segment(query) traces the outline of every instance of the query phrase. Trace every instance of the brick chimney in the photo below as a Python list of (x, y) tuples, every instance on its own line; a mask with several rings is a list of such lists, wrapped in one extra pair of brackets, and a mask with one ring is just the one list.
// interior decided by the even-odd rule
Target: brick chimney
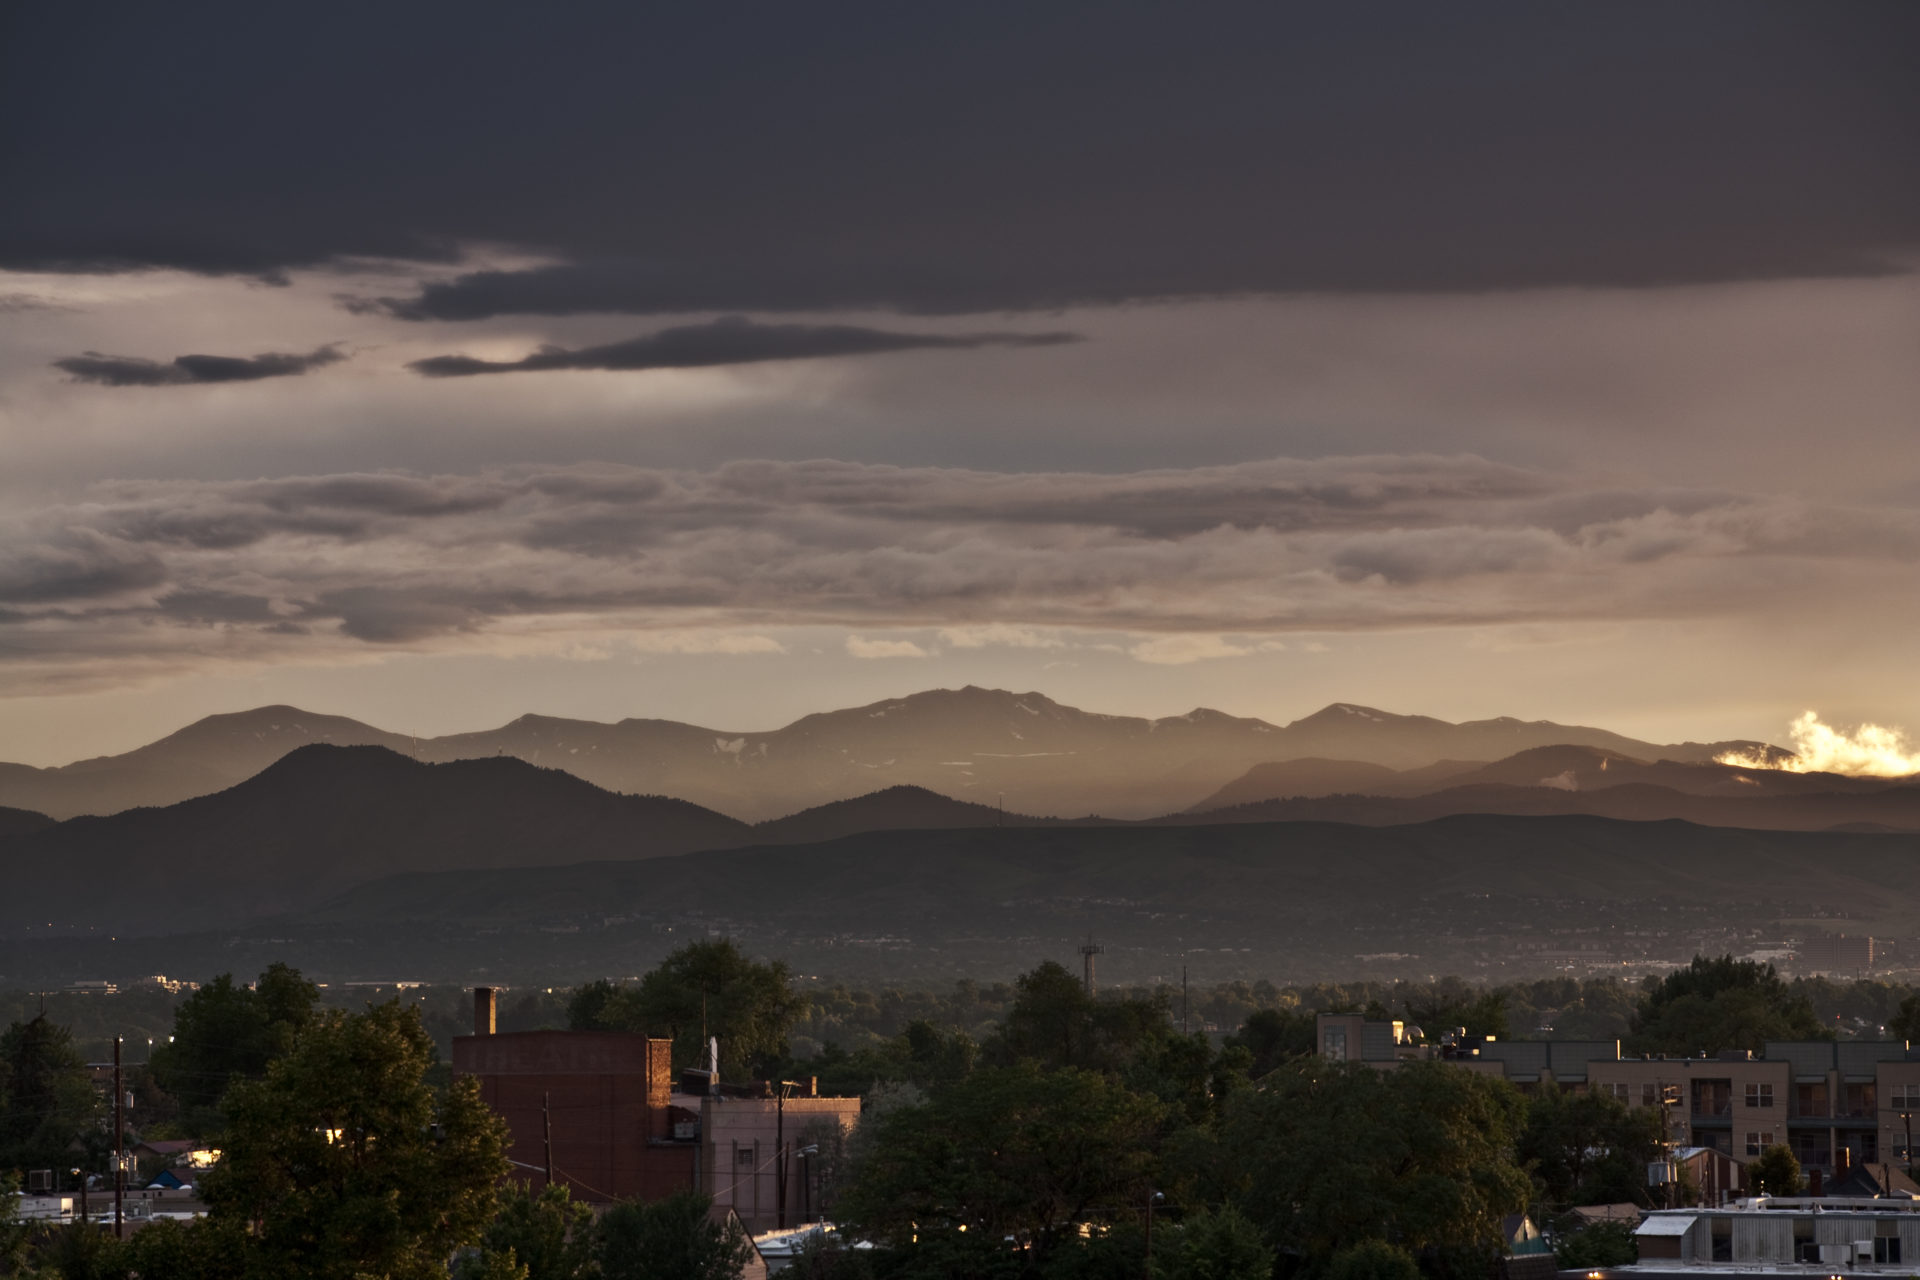
[(473, 1034), (477, 1036), (490, 1036), (496, 1033), (497, 992), (496, 988), (489, 986), (477, 986), (474, 991), (474, 1015)]

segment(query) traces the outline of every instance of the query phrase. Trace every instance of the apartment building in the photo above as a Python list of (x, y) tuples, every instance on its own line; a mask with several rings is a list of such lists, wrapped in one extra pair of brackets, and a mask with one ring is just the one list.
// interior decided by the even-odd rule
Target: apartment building
[(1676, 1140), (1749, 1159), (1775, 1144), (1787, 1144), (1804, 1167), (1833, 1176), (1859, 1165), (1909, 1164), (1906, 1132), (1914, 1112), (1920, 1111), (1920, 1056), (1905, 1042), (1768, 1042), (1761, 1056), (1728, 1052), (1716, 1058), (1646, 1058), (1596, 1062), (1589, 1068), (1589, 1084), (1635, 1106), (1664, 1105)]
[(1670, 1142), (1711, 1149), (1745, 1162), (1776, 1143), (1788, 1145), (1806, 1169), (1833, 1178), (1861, 1165), (1902, 1165), (1915, 1162), (1910, 1133), (1920, 1121), (1920, 1052), (1903, 1041), (1769, 1042), (1759, 1057), (1743, 1051), (1698, 1058), (1623, 1058), (1617, 1041), (1472, 1041), (1455, 1030), (1430, 1044), (1399, 1022), (1371, 1021), (1359, 1015), (1322, 1014), (1316, 1024), (1322, 1055), (1388, 1069), (1410, 1059), (1444, 1058), (1472, 1070), (1506, 1079), (1526, 1091), (1547, 1084), (1604, 1092), (1634, 1107), (1662, 1107)]

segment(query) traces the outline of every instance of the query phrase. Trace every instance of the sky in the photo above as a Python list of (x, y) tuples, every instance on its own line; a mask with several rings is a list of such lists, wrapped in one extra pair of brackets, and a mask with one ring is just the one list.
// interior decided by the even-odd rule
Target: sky
[(1920, 6), (1741, 3), (1233, 5), (259, 5), (11, 4), (0, 22), (0, 759), (46, 765), (133, 747), (209, 713), (283, 702), (422, 734), (481, 728), (530, 712), (608, 720), (652, 715), (742, 731), (929, 687), (984, 683), (1113, 713), (1171, 715), (1204, 705), (1284, 723), (1336, 700), (1455, 719), (1508, 715), (1601, 725), (1658, 741), (1785, 737), (1797, 715), (1920, 730), (1920, 164)]

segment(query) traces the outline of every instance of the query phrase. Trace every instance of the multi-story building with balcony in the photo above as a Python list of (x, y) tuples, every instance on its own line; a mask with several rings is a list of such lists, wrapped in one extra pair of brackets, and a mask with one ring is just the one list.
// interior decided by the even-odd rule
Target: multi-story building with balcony
[(1668, 1104), (1677, 1141), (1718, 1149), (1744, 1161), (1779, 1143), (1789, 1146), (1804, 1167), (1832, 1176), (1860, 1165), (1909, 1164), (1907, 1129), (1920, 1096), (1920, 1058), (1905, 1041), (1768, 1042), (1761, 1056), (1731, 1052), (1715, 1058), (1648, 1058), (1595, 1062), (1589, 1066), (1589, 1087), (1604, 1090), (1632, 1105)]
[(1504, 1078), (1526, 1091), (1547, 1084), (1606, 1093), (1634, 1107), (1663, 1107), (1670, 1142), (1716, 1150), (1744, 1163), (1776, 1143), (1789, 1146), (1805, 1168), (1831, 1179), (1861, 1165), (1897, 1167), (1917, 1162), (1911, 1132), (1920, 1118), (1920, 1052), (1903, 1041), (1769, 1041), (1759, 1057), (1745, 1051), (1690, 1058), (1622, 1057), (1618, 1041), (1472, 1041), (1456, 1032), (1431, 1045), (1415, 1042), (1403, 1024), (1328, 1013), (1317, 1020), (1322, 1054), (1388, 1068), (1410, 1058), (1443, 1057), (1476, 1071)]

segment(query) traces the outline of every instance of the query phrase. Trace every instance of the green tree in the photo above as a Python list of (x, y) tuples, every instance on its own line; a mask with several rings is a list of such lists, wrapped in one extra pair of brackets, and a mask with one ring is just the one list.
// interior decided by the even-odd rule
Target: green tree
[(1136, 1092), (1150, 1095), (1175, 1107), (1192, 1122), (1199, 1123), (1209, 1115), (1216, 1094), (1232, 1086), (1226, 1076), (1244, 1076), (1244, 1055), (1234, 1047), (1223, 1060), (1214, 1054), (1203, 1032), (1183, 1037), (1172, 1024), (1165, 991), (1097, 998), (1086, 993), (1083, 983), (1056, 962), (1048, 961), (1016, 980), (1017, 994), (996, 1031), (982, 1045), (981, 1058), (1000, 1066), (1029, 1061), (1045, 1069), (1085, 1069), (1112, 1075)]
[(1762, 1050), (1767, 1040), (1832, 1039), (1832, 1033), (1821, 1025), (1807, 996), (1795, 992), (1769, 964), (1735, 959), (1729, 955), (1712, 960), (1697, 955), (1689, 966), (1658, 980), (1650, 979), (1635, 1014), (1628, 1045), (1632, 1052), (1675, 1055), (1714, 1054), (1727, 1049)]
[(151, 1065), (156, 1080), (181, 1106), (180, 1122), (190, 1131), (203, 1136), (218, 1134), (222, 1124), (221, 1101), (234, 1080), (262, 1078), (272, 1060), (288, 1051), (297, 1036), (311, 1021), (318, 1003), (318, 989), (292, 967), (275, 962), (250, 987), (236, 984), (228, 973), (204, 985), (177, 1008), (171, 1042), (155, 1049)]
[(1911, 1041), (1920, 1041), (1920, 989), (1907, 995), (1887, 1024), (1889, 1034), (1897, 1038)]
[(963, 1078), (973, 1070), (978, 1053), (978, 1047), (971, 1037), (960, 1031), (945, 1032), (925, 1019), (913, 1019), (897, 1039), (906, 1072), (900, 1077), (925, 1089), (951, 1083)]
[(1327, 1280), (1420, 1280), (1420, 1270), (1412, 1255), (1405, 1249), (1380, 1239), (1367, 1239), (1343, 1248), (1332, 1256), (1327, 1267)]
[(0, 1276), (11, 1276), (21, 1272), (25, 1269), (32, 1232), (31, 1225), (19, 1218), (19, 1177), (10, 1172), (0, 1172)]
[(1255, 1225), (1230, 1205), (1214, 1211), (1203, 1210), (1186, 1218), (1170, 1235), (1169, 1247), (1155, 1252), (1156, 1273), (1166, 1280), (1270, 1280), (1276, 1259)]
[(1661, 1138), (1661, 1112), (1656, 1108), (1634, 1109), (1606, 1094), (1544, 1089), (1527, 1098), (1524, 1123), (1516, 1143), (1516, 1156), (1533, 1177), (1536, 1201), (1557, 1212), (1579, 1204), (1632, 1202), (1649, 1206), (1645, 1185), (1645, 1166), (1656, 1158)]
[(41, 1014), (26, 1022), (14, 1022), (0, 1038), (0, 1169), (69, 1168), (71, 1146), (77, 1139), (98, 1151), (101, 1147), (101, 1101), (68, 1029)]
[(1556, 1260), (1562, 1269), (1587, 1269), (1621, 1267), (1635, 1264), (1638, 1260), (1636, 1223), (1624, 1221), (1604, 1221), (1586, 1226), (1563, 1237), (1555, 1249)]
[(486, 1228), (478, 1253), (465, 1262), (457, 1274), (463, 1280), (483, 1280), (504, 1264), (521, 1269), (525, 1280), (583, 1280), (594, 1275), (594, 1219), (589, 1205), (573, 1201), (566, 1186), (548, 1186), (536, 1194), (516, 1183), (499, 1188), (495, 1214)]
[(944, 1031), (927, 1020), (914, 1019), (900, 1035), (852, 1054), (831, 1043), (816, 1056), (792, 1063), (792, 1071), (818, 1076), (823, 1093), (832, 1096), (862, 1095), (879, 1084), (909, 1083), (922, 1088), (936, 1087), (960, 1079), (973, 1070), (979, 1047), (964, 1031)]
[(1290, 1058), (1310, 1055), (1316, 1052), (1317, 1016), (1311, 1011), (1292, 1009), (1261, 1009), (1250, 1013), (1239, 1030), (1226, 1043), (1244, 1048), (1253, 1056), (1248, 1074), (1254, 1079), (1260, 1078)]
[(46, 1241), (42, 1258), (49, 1272), (63, 1280), (126, 1280), (129, 1268), (127, 1246), (96, 1224), (74, 1220), (55, 1230)]
[(576, 1031), (605, 1030), (606, 1024), (603, 1014), (618, 990), (617, 985), (603, 977), (574, 989), (566, 1005), (568, 1029)]
[(897, 1106), (867, 1120), (851, 1182), (842, 1192), (837, 1209), (843, 1225), (898, 1246), (917, 1238), (924, 1244), (972, 1253), (1010, 1240), (1040, 1266), (1063, 1240), (1078, 1238), (1082, 1224), (1105, 1219), (1120, 1206), (1144, 1205), (1166, 1114), (1158, 1100), (1136, 1095), (1108, 1076), (1077, 1069), (1046, 1071), (1029, 1062), (1009, 1067), (983, 1069), (917, 1105)]
[(244, 1224), (203, 1219), (191, 1224), (170, 1220), (155, 1221), (131, 1235), (125, 1250), (126, 1268), (143, 1280), (242, 1280), (246, 1277), (250, 1241)]
[(695, 1191), (684, 1191), (657, 1202), (625, 1201), (608, 1210), (599, 1223), (596, 1256), (603, 1280), (738, 1280), (753, 1251), (735, 1219), (716, 1220), (710, 1213), (711, 1198)]
[(236, 1082), (226, 1097), (228, 1124), (221, 1161), (201, 1188), (214, 1220), (253, 1223), (252, 1270), (266, 1274), (345, 1280), (369, 1274), (396, 1280), (443, 1280), (451, 1252), (478, 1243), (495, 1207), (495, 1183), (507, 1173), (505, 1124), (485, 1106), (472, 1079), (459, 1080), (440, 1098), (425, 1081), (435, 1053), (416, 1010), (388, 1002), (355, 1015), (331, 1011), (316, 1016), (285, 1055), (272, 1062), (263, 1080)]
[(1791, 1196), (1801, 1193), (1804, 1188), (1801, 1166), (1790, 1147), (1784, 1144), (1776, 1144), (1767, 1148), (1745, 1167), (1750, 1190), (1756, 1195)]
[(1530, 1182), (1510, 1156), (1525, 1115), (1520, 1095), (1508, 1084), (1441, 1062), (1411, 1061), (1391, 1071), (1308, 1059), (1287, 1063), (1265, 1078), (1261, 1088), (1237, 1094), (1227, 1104), (1211, 1154), (1212, 1164), (1195, 1179), (1206, 1200), (1225, 1194), (1259, 1224), (1272, 1245), (1320, 1258), (1370, 1240), (1382, 1239), (1414, 1251), (1454, 1246), (1491, 1252), (1499, 1246), (1501, 1217), (1525, 1208)]
[(790, 971), (784, 962), (759, 963), (746, 956), (731, 939), (696, 941), (673, 952), (635, 986), (614, 988), (593, 1016), (600, 1029), (628, 1031), (673, 1038), (675, 1064), (690, 1065), (706, 1060), (701, 1030), (720, 1039), (722, 1077), (769, 1072), (788, 1060), (788, 1035), (806, 1003), (791, 987)]
[(1174, 1034), (1164, 996), (1098, 999), (1087, 993), (1082, 981), (1056, 962), (1048, 960), (1016, 980), (1018, 995), (1007, 1011), (997, 1031), (983, 1046), (983, 1058), (999, 1066), (1026, 1060), (1051, 1069), (1073, 1068), (1115, 1073), (1123, 1071), (1142, 1049)]

